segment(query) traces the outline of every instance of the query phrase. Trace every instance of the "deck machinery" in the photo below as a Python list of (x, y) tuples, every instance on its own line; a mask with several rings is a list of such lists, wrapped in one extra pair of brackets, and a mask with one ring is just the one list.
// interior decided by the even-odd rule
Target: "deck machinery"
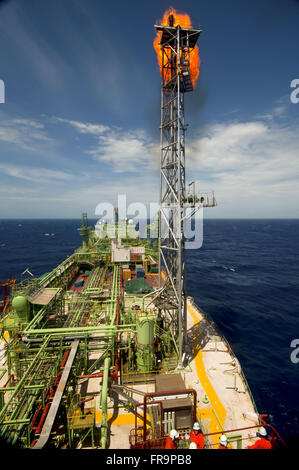
[[(116, 212), (113, 225), (103, 224), (94, 232), (88, 225), (87, 215), (83, 214), (80, 232), (84, 243), (57, 267), (37, 279), (30, 277), (14, 284), (11, 301), (6, 301), (0, 321), (1, 332), (0, 377), (0, 444), (36, 449), (51, 446), (55, 448), (164, 448), (166, 434), (174, 427), (189, 434), (195, 420), (199, 421), (205, 434), (205, 447), (217, 448), (220, 433), (226, 432), (232, 446), (240, 446), (243, 439), (251, 439), (246, 430), (256, 428), (261, 421), (242, 370), (228, 343), (213, 323), (186, 294), (185, 261), (185, 221), (200, 208), (215, 205), (215, 199), (206, 200), (193, 193), (191, 200), (186, 194), (185, 174), (184, 111), (184, 93), (192, 91), (189, 63), (189, 55), (201, 31), (174, 26), (170, 16), (168, 26), (155, 26), (161, 33), (162, 66), (161, 107), (161, 144), (159, 244), (149, 238), (141, 240), (137, 232), (132, 239), (133, 227), (126, 222), (119, 220)], [(108, 235), (116, 226), (118, 238), (112, 240)], [(185, 363), (183, 357), (187, 342), (189, 347)], [(189, 447), (189, 440), (181, 440), (181, 445)], [(163, 232), (163, 220), (169, 234)]]

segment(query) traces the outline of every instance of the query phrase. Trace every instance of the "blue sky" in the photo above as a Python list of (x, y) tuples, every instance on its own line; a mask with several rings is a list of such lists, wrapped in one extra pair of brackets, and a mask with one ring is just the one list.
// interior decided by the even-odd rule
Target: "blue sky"
[(154, 25), (170, 5), (190, 15), (193, 26), (204, 30), (200, 38), (201, 73), (196, 90), (187, 96), (185, 102), (186, 120), (189, 124), (186, 140), (187, 154), (187, 180), (198, 180), (198, 190), (215, 190), (218, 206), (205, 212), (205, 217), (299, 217), (298, 201), (299, 157), (299, 105), (290, 102), (290, 82), (299, 76), (298, 50), (299, 38), (299, 2), (295, 0), (226, 1), (218, 0), (150, 1), (106, 2), (99, 0), (13, 0), (0, 3), (0, 76), (6, 87), (5, 103), (0, 105), (0, 218), (79, 217), (84, 209), (93, 218), (96, 205), (101, 202), (116, 202), (117, 194), (126, 194), (128, 202), (158, 202), (159, 123), (160, 77), (153, 45)]

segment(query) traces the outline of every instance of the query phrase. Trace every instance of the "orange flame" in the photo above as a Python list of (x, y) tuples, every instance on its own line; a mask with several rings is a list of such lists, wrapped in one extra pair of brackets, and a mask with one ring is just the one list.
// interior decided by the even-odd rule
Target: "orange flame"
[[(162, 19), (159, 24), (168, 26), (168, 17), (172, 14), (174, 18), (174, 26), (179, 25), (184, 28), (192, 28), (191, 20), (188, 14), (181, 14), (177, 13), (173, 7), (170, 7), (164, 14)], [(200, 70), (200, 62), (198, 50), (198, 46), (195, 46), (194, 49), (190, 50), (190, 77), (194, 88), (196, 86), (196, 82), (198, 78)], [(161, 74), (162, 76), (162, 52), (159, 45), (161, 38), (161, 32), (158, 31), (153, 43), (155, 51), (156, 51)]]

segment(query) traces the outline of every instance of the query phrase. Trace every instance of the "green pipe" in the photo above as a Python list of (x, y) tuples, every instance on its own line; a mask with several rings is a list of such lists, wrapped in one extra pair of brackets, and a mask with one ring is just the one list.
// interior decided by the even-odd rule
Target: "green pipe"
[[(44, 385), (30, 385), (28, 386), (24, 386), (23, 389), (26, 390), (43, 389), (45, 388)], [(18, 387), (1, 387), (0, 389), (0, 393), (5, 393), (9, 391), (13, 391)]]
[(5, 421), (0, 425), (5, 426), (3, 425), (7, 426), (19, 424), (30, 424), (31, 420), (28, 418), (29, 419), (12, 420), (7, 420)]
[(35, 367), (48, 344), (49, 338), (46, 338), (45, 342), (36, 355), (34, 359), (29, 367), (18, 384), (15, 390), (10, 397), (8, 402), (7, 402), (3, 408), (0, 413), (0, 423), (4, 420), (6, 413), (7, 410), (9, 406), (22, 388), (26, 380), (34, 370)]
[(212, 411), (216, 418), (223, 432), (224, 430), (224, 428), (220, 420), (220, 418), (219, 418), (217, 413), (213, 407)]
[(111, 361), (111, 357), (107, 357), (104, 362), (104, 370), (102, 388), (102, 394), (101, 398), (102, 408), (102, 416), (101, 437), (101, 448), (104, 449), (106, 448), (107, 438), (107, 394), (108, 384), (109, 370)]
[[(21, 419), (26, 419), (25, 417), (27, 416), (28, 412), (30, 412), (34, 402), (35, 402), (36, 398), (36, 396), (31, 396), (33, 397), (30, 397), (27, 404), (26, 405), (26, 411), (25, 409), (23, 413), (22, 411)], [(19, 424), (17, 427), (17, 428), (14, 433), (14, 437), (10, 444), (14, 445), (17, 442), (19, 435), (23, 429), (24, 425), (25, 424)]]
[[(20, 410), (21, 410), (24, 406), (26, 411), (26, 404), (28, 401), (27, 393), (28, 392), (24, 393), (21, 399), (18, 403), (16, 407), (10, 415), (10, 419), (17, 419), (17, 415), (18, 415)], [(23, 412), (22, 415), (21, 417), (23, 417)]]
[(74, 255), (72, 255), (69, 257), (56, 267), (49, 273), (41, 279), (40, 280), (40, 284), (43, 285), (52, 280), (51, 277), (57, 277), (61, 276), (62, 272), (62, 270), (67, 264), (71, 262), (71, 264), (65, 269), (69, 269), (74, 263), (74, 259), (73, 261)]
[[(36, 394), (31, 396), (28, 400), (26, 394), (25, 394), (22, 399), (20, 403), (10, 416), (10, 421), (11, 421), (15, 420), (18, 425), (16, 429), (12, 431), (12, 437), (8, 440), (13, 444), (17, 441), (19, 433), (21, 432), (24, 425), (24, 423), (22, 423), (22, 420), (26, 419), (26, 417), (36, 399)], [(1, 435), (3, 436), (8, 433), (6, 432), (11, 432), (8, 428), (5, 429), (1, 431)], [(20, 416), (18, 416), (19, 413), (22, 408), (22, 411)], [(24, 401), (26, 401), (25, 403), (25, 407), (23, 410), (24, 405)], [(21, 420), (21, 424), (20, 423)]]
[(230, 375), (232, 375), (234, 378), (234, 387), (225, 387), (227, 388), (231, 388), (236, 391), (238, 391), (238, 389), (236, 383), (236, 373), (234, 372), (226, 371), (226, 369), (223, 373)]
[(26, 330), (26, 335), (31, 335), (35, 334), (44, 335), (57, 335), (64, 336), (65, 334), (86, 333), (91, 333), (104, 332), (106, 336), (106, 332), (109, 334), (116, 333), (116, 327), (111, 325), (107, 326), (82, 327), (57, 328), (41, 329)]
[(43, 317), (47, 312), (47, 309), (51, 303), (55, 300), (58, 293), (60, 293), (61, 289), (59, 289), (59, 290), (55, 296), (48, 305), (46, 305), (38, 310), (34, 317), (28, 324), (24, 329), (24, 331), (25, 331), (33, 329), (36, 324), (39, 324)]
[(103, 360), (105, 355), (110, 352), (110, 345), (108, 345), (108, 347), (104, 350), (99, 358), (95, 360), (95, 361), (87, 371), (87, 374), (90, 374), (93, 369), (96, 369), (97, 364)]
[(119, 266), (115, 266), (114, 269), (113, 275), (112, 292), (111, 298), (114, 302), (110, 304), (110, 309), (109, 316), (111, 320), (110, 321), (110, 325), (114, 325), (116, 320), (116, 302), (119, 291), (119, 279), (120, 273)]

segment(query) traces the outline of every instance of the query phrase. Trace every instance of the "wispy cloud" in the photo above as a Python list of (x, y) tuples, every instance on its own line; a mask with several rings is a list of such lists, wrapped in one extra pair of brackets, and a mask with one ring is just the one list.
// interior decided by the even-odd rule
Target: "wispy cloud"
[(216, 124), (207, 129), (207, 135), (192, 141), (188, 154), (192, 162), (193, 168), (207, 170), (214, 177), (229, 173), (234, 176), (238, 176), (246, 174), (255, 176), (255, 181), (250, 182), (256, 186), (261, 182), (271, 184), (277, 179), (286, 180), (299, 176), (299, 154), (297, 142), (298, 127), (281, 127), (276, 124), (256, 121), (249, 121), (244, 123), (232, 122), (224, 124)]
[(93, 135), (98, 136), (110, 130), (110, 127), (108, 126), (98, 124), (86, 123), (78, 121), (73, 120), (69, 120), (57, 117), (52, 120), (58, 122), (66, 123), (72, 126), (80, 133), (85, 134), (89, 134)]
[[(8, 142), (13, 142), (17, 145), (38, 147), (37, 142), (49, 138), (47, 124), (57, 123), (61, 126), (57, 131), (60, 139), (64, 139), (64, 145), (71, 148), (70, 137), (63, 126), (70, 126), (78, 137), (85, 136), (79, 144), (83, 151), (90, 159), (79, 159), (80, 165), (70, 171), (60, 167), (43, 168), (28, 161), (28, 166), (4, 162), (0, 164), (0, 173), (15, 178), (24, 184), (23, 201), (42, 201), (54, 210), (54, 204), (59, 202), (59, 210), (74, 216), (87, 208), (92, 213), (99, 202), (116, 202), (116, 194), (127, 194), (128, 201), (153, 202), (158, 200), (158, 175), (159, 143), (153, 141), (144, 129), (126, 129), (108, 126), (104, 123), (93, 123), (55, 117), (41, 122), (35, 119), (15, 118), (0, 126), (0, 136)], [(193, 133), (194, 138), (187, 140), (187, 176), (192, 172), (191, 180), (200, 180), (199, 190), (215, 189), (219, 206), (212, 214), (218, 216), (265, 216), (265, 211), (271, 212), (271, 216), (296, 215), (298, 211), (299, 155), (297, 141), (298, 125), (285, 122), (275, 110), (276, 104), (270, 115), (277, 117), (270, 120), (265, 118), (255, 118), (242, 122), (237, 120), (215, 123)], [(22, 199), (20, 192), (7, 191), (7, 199)], [(28, 182), (32, 182), (32, 188), (37, 192), (33, 194), (25, 190)], [(51, 127), (53, 134), (56, 140), (55, 127)], [(53, 194), (53, 184), (56, 189)], [(5, 197), (5, 191), (0, 193)]]
[(56, 122), (66, 123), (73, 127), (77, 132), (90, 135), (96, 139), (96, 143), (90, 142), (90, 148), (85, 150), (85, 153), (92, 156), (96, 160), (111, 165), (113, 170), (118, 173), (129, 172), (139, 172), (145, 168), (153, 168), (158, 149), (157, 144), (153, 142), (144, 130), (140, 129), (125, 130), (118, 127), (111, 127), (100, 124), (94, 124), (86, 122), (82, 122), (55, 117)]
[(61, 171), (44, 168), (39, 168), (27, 166), (19, 166), (1, 163), (0, 164), (0, 172), (1, 172), (9, 176), (30, 181), (41, 183), (47, 182), (55, 180), (70, 180), (74, 177), (71, 174)]
[(55, 143), (55, 139), (51, 138), (44, 129), (44, 124), (35, 120), (25, 119), (10, 119), (4, 116), (0, 117), (0, 141), (10, 144), (12, 144), (22, 149), (33, 151), (40, 151), (40, 144), (51, 144)]
[(256, 119), (267, 120), (271, 120), (271, 121), (284, 118), (287, 116), (288, 110), (290, 106), (290, 96), (288, 95), (284, 95), (278, 99), (274, 101), (274, 102), (271, 109), (268, 113), (263, 114), (259, 114), (255, 116)]
[(266, 214), (264, 209), (270, 207), (271, 215), (276, 216), (281, 215), (281, 207), (285, 206), (285, 214), (298, 213), (299, 160), (298, 137), (299, 130), (298, 125), (282, 125), (280, 121), (263, 119), (244, 122), (230, 122), (213, 125), (207, 128), (204, 135), (194, 139), (190, 144), (187, 156), (189, 160), (189, 169), (192, 165), (193, 178), (196, 177), (201, 183), (201, 188), (208, 189), (215, 189), (224, 209), (232, 204), (235, 204), (235, 211), (240, 211), (251, 216), (249, 206), (262, 216)]

